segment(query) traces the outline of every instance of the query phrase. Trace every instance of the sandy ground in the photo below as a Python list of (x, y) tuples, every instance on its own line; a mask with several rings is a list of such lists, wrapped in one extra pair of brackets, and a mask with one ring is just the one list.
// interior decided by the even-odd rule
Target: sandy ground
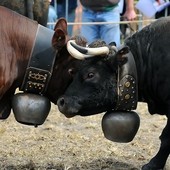
[[(103, 114), (87, 117), (82, 117), (78, 116), (70, 119), (68, 119), (58, 111), (56, 106), (52, 105), (51, 111), (45, 123), (37, 128), (21, 124), (16, 121), (12, 112), (8, 119), (0, 122), (0, 169), (15, 170), (26, 169), (33, 170), (139, 170), (143, 164), (147, 163), (152, 156), (156, 154), (160, 143), (159, 136), (166, 122), (166, 118), (163, 116), (155, 115), (153, 116), (148, 113), (146, 105), (139, 102), (137, 112), (138, 110), (141, 121), (139, 130), (133, 141), (129, 143), (117, 143), (107, 140), (103, 135), (101, 127), (101, 121)], [(170, 170), (170, 160), (167, 160), (166, 170)]]

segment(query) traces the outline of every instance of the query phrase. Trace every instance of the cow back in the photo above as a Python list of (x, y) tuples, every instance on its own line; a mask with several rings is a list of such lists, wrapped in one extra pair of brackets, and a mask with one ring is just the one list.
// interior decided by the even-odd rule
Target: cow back
[(25, 73), (24, 71), (27, 65), (31, 52), (36, 34), (37, 26), (38, 28), (38, 23), (18, 14), (18, 13), (12, 11), (4, 7), (0, 7), (0, 21), (1, 25), (0, 30), (0, 47), (1, 45), (0, 52), (0, 98), (14, 82), (14, 79), (17, 83), (21, 83), (22, 78)]

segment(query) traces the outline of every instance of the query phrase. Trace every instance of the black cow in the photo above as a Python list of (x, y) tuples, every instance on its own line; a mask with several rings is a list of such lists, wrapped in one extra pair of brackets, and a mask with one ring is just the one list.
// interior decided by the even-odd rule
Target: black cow
[[(59, 111), (63, 113), (68, 117), (79, 115), (85, 116), (116, 109), (123, 109), (121, 105), (125, 106), (124, 108), (130, 109), (135, 110), (137, 101), (146, 102), (148, 105), (148, 109), (151, 114), (159, 114), (167, 116), (167, 123), (160, 137), (161, 143), (158, 153), (151, 159), (149, 163), (143, 166), (141, 170), (158, 170), (163, 169), (170, 152), (170, 75), (169, 71), (170, 67), (170, 17), (162, 18), (149, 25), (125, 40), (124, 44), (117, 50), (110, 45), (108, 46), (108, 50), (105, 50), (106, 55), (99, 55), (95, 57), (84, 60), (81, 65), (78, 72), (75, 76), (73, 81), (66, 91), (64, 96), (58, 100)], [(70, 53), (75, 56), (81, 56), (90, 57), (90, 54), (95, 55), (89, 52), (90, 48), (82, 48), (73, 42), (69, 42), (68, 48), (74, 49), (74, 51)], [(99, 46), (106, 46), (105, 44), (98, 42), (92, 44), (92, 47)], [(127, 92), (128, 86), (131, 86), (129, 94)], [(125, 88), (126, 94), (123, 93)]]

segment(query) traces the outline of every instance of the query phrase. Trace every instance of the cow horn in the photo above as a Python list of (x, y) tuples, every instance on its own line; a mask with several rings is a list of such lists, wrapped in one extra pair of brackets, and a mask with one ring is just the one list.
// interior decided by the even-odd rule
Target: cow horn
[(109, 54), (109, 48), (107, 46), (94, 48), (84, 47), (80, 46), (76, 44), (75, 40), (69, 40), (67, 43), (67, 49), (70, 54), (75, 58), (80, 60), (84, 60), (83, 59), (99, 55)]
[(116, 53), (118, 50), (116, 46), (115, 46), (111, 46), (111, 49), (115, 51)]

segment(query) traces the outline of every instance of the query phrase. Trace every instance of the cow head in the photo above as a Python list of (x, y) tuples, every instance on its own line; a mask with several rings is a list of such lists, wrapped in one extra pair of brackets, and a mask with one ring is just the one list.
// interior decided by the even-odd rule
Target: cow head
[[(64, 95), (58, 99), (57, 104), (59, 108), (60, 112), (64, 113), (68, 117), (72, 117), (76, 115), (86, 116), (103, 112), (111, 110), (116, 107), (117, 103), (118, 95), (117, 87), (118, 73), (118, 68), (125, 64), (127, 61), (125, 54), (129, 52), (128, 47), (124, 47), (119, 50), (117, 50), (113, 44), (107, 46), (104, 42), (100, 41), (95, 42), (88, 46), (93, 48), (83, 48), (72, 43), (72, 47), (74, 47), (74, 50), (70, 52), (73, 56), (81, 57), (79, 53), (83, 53), (82, 57), (87, 59), (83, 60), (78, 71), (75, 75), (73, 81), (67, 89)], [(98, 52), (96, 57), (89, 57), (94, 55), (89, 52), (92, 51), (98, 51), (98, 48), (93, 47), (102, 47), (105, 52), (101, 56)]]
[(67, 23), (65, 19), (64, 18), (60, 18), (62, 19), (59, 19), (55, 26), (54, 31), (54, 35), (52, 40), (52, 44), (56, 51), (56, 58), (52, 75), (51, 80), (49, 83), (47, 90), (45, 95), (54, 103), (56, 104), (58, 97), (62, 95), (72, 80), (72, 77), (78, 66), (81, 61), (76, 59), (71, 56), (67, 50), (66, 46), (69, 39), (74, 39), (79, 45), (84, 46), (86, 45), (86, 41), (83, 37), (77, 36), (70, 38), (69, 37), (67, 33)]

